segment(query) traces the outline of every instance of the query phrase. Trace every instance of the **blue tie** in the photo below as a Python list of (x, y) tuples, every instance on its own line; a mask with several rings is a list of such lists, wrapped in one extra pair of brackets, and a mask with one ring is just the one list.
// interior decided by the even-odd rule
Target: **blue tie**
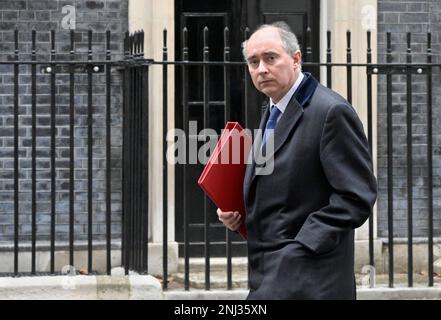
[(281, 113), (281, 111), (276, 107), (278, 106), (273, 106), (270, 113), (269, 117), (267, 121), (264, 133), (262, 140), (262, 146), (264, 146), (266, 142), (267, 137), (270, 133), (270, 130), (274, 130), (275, 126), (276, 128), (277, 120), (278, 118)]

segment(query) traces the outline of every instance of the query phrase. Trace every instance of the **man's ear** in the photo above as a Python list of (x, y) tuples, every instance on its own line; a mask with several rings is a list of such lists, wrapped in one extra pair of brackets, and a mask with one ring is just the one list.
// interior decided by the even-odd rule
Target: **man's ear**
[(302, 59), (302, 55), (300, 50), (296, 50), (293, 54), (292, 56), (293, 58), (293, 63), (294, 69), (296, 69), (300, 67)]

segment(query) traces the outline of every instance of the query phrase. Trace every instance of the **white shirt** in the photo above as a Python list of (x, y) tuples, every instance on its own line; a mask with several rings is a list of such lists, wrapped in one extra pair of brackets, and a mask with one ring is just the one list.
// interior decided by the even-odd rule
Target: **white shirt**
[(277, 119), (277, 123), (280, 119), (280, 118), (283, 114), (292, 96), (299, 86), (302, 81), (304, 77), (303, 73), (301, 72), (300, 71), (298, 78), (288, 92), (284, 95), (280, 101), (276, 104), (273, 101), (271, 97), (270, 100), (270, 112), (273, 106), (277, 106), (281, 113)]

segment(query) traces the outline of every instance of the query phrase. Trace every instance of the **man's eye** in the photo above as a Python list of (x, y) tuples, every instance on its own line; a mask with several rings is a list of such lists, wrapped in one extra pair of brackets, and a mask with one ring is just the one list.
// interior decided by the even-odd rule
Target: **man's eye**
[(255, 66), (259, 63), (258, 62), (254, 60), (250, 61), (249, 60), (249, 64), (254, 67)]
[(274, 62), (276, 60), (275, 56), (269, 56), (268, 59), (269, 62)]

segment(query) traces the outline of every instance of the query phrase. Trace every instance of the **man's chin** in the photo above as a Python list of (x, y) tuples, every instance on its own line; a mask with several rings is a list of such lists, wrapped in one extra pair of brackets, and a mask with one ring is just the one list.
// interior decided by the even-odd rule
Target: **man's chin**
[(262, 88), (264, 89), (259, 90), (263, 93), (268, 97), (272, 97), (274, 95), (274, 91), (269, 89), (270, 88)]

